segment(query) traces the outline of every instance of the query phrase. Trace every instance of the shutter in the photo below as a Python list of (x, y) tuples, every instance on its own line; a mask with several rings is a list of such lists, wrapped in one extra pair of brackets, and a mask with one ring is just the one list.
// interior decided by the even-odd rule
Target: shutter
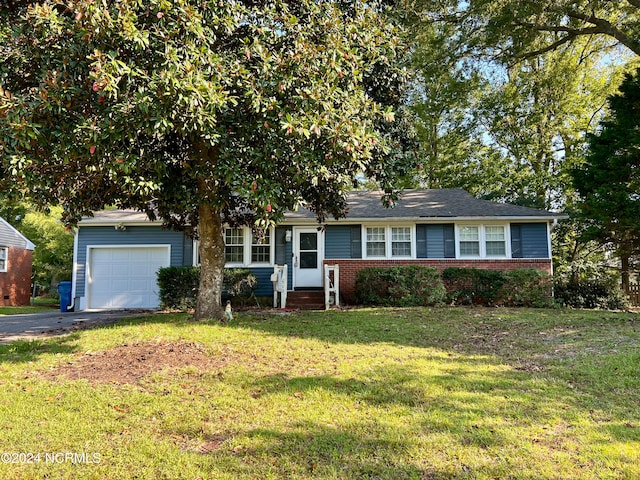
[(427, 225), (416, 225), (416, 258), (428, 258), (427, 249)]
[(351, 226), (351, 232), (350, 236), (351, 240), (351, 259), (358, 259), (362, 258), (362, 234), (361, 225)]
[(279, 265), (283, 265), (287, 263), (286, 246), (287, 248), (286, 235), (286, 227), (276, 227), (275, 232), (275, 264)]
[(512, 258), (523, 258), (522, 239), (522, 226), (519, 224), (511, 224), (511, 246)]
[(444, 254), (445, 258), (455, 258), (455, 239), (454, 224), (447, 224), (443, 225), (444, 229)]

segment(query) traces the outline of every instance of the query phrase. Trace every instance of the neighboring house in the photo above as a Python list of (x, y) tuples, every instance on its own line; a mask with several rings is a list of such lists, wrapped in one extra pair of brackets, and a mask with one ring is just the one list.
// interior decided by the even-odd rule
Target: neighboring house
[(34, 244), (3, 219), (0, 217), (0, 306), (21, 306), (30, 304), (32, 267)]
[[(331, 219), (320, 225), (309, 211), (303, 208), (287, 214), (283, 223), (268, 231), (261, 243), (255, 240), (249, 228), (226, 228), (225, 233), (227, 267), (243, 267), (251, 269), (258, 278), (258, 295), (272, 295), (273, 287), (270, 278), (275, 265), (288, 265), (288, 290), (310, 289), (323, 287), (323, 264), (339, 265), (340, 292), (345, 301), (353, 300), (356, 272), (365, 267), (416, 264), (436, 267), (441, 270), (448, 267), (469, 267), (500, 270), (533, 268), (552, 274), (550, 227), (561, 216), (555, 213), (523, 207), (480, 200), (460, 189), (406, 190), (394, 208), (382, 207), (380, 192), (355, 191), (349, 194), (347, 217), (338, 221)], [(158, 306), (156, 272), (160, 267), (198, 264), (197, 243), (179, 232), (163, 230), (160, 222), (150, 222), (142, 212), (113, 210), (100, 212), (80, 222), (75, 238), (73, 291), (77, 309), (128, 308), (153, 308)]]

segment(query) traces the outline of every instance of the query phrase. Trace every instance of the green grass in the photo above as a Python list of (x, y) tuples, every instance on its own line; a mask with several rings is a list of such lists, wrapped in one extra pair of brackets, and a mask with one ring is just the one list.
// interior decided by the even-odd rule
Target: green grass
[[(191, 322), (183, 315), (158, 315), (45, 341), (17, 342), (0, 348), (0, 452), (42, 453), (40, 463), (0, 463), (0, 478), (139, 479), (278, 479), (282, 478), (391, 479), (640, 479), (640, 322), (637, 314), (588, 311), (510, 309), (423, 309), (372, 309), (280, 315), (239, 313), (230, 325)], [(136, 384), (91, 384), (85, 380), (49, 379), (44, 375), (55, 367), (78, 361), (84, 353), (101, 352), (119, 345), (161, 341), (196, 343), (221, 365), (207, 370), (192, 367), (156, 372)], [(61, 452), (99, 454), (100, 462), (45, 461), (44, 452)]]
[(10, 307), (8, 306), (0, 306), (0, 316), (5, 315), (14, 315), (47, 312), (59, 308), (59, 304), (57, 300), (49, 298), (41, 298), (39, 297), (34, 299), (33, 305), (27, 306)]

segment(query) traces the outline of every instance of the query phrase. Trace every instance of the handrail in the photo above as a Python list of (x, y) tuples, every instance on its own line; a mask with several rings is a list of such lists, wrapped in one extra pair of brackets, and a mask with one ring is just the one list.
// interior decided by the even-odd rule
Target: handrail
[(339, 264), (332, 265), (324, 264), (324, 282), (325, 304), (325, 309), (328, 310), (332, 304), (339, 307)]
[(288, 268), (286, 264), (281, 266), (277, 265), (274, 265), (274, 271), (271, 276), (271, 280), (273, 283), (273, 307), (278, 308), (278, 296), (280, 301), (280, 308), (286, 308), (288, 284)]

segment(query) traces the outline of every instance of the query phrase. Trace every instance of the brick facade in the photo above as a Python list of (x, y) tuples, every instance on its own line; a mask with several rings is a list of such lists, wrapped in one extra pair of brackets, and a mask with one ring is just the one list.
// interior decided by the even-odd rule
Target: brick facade
[(472, 268), (504, 271), (533, 268), (552, 275), (552, 259), (495, 259), (485, 260), (453, 259), (444, 259), (430, 260), (426, 259), (414, 260), (373, 260), (351, 259), (325, 259), (323, 264), (334, 265), (339, 264), (340, 296), (348, 303), (352, 303), (355, 295), (355, 280), (357, 272), (362, 269), (372, 267), (387, 268), (402, 265), (417, 265), (436, 268), (441, 272), (447, 268)]
[(12, 247), (8, 247), (8, 272), (0, 272), (0, 306), (22, 306), (30, 304), (31, 290), (32, 263), (33, 251)]

